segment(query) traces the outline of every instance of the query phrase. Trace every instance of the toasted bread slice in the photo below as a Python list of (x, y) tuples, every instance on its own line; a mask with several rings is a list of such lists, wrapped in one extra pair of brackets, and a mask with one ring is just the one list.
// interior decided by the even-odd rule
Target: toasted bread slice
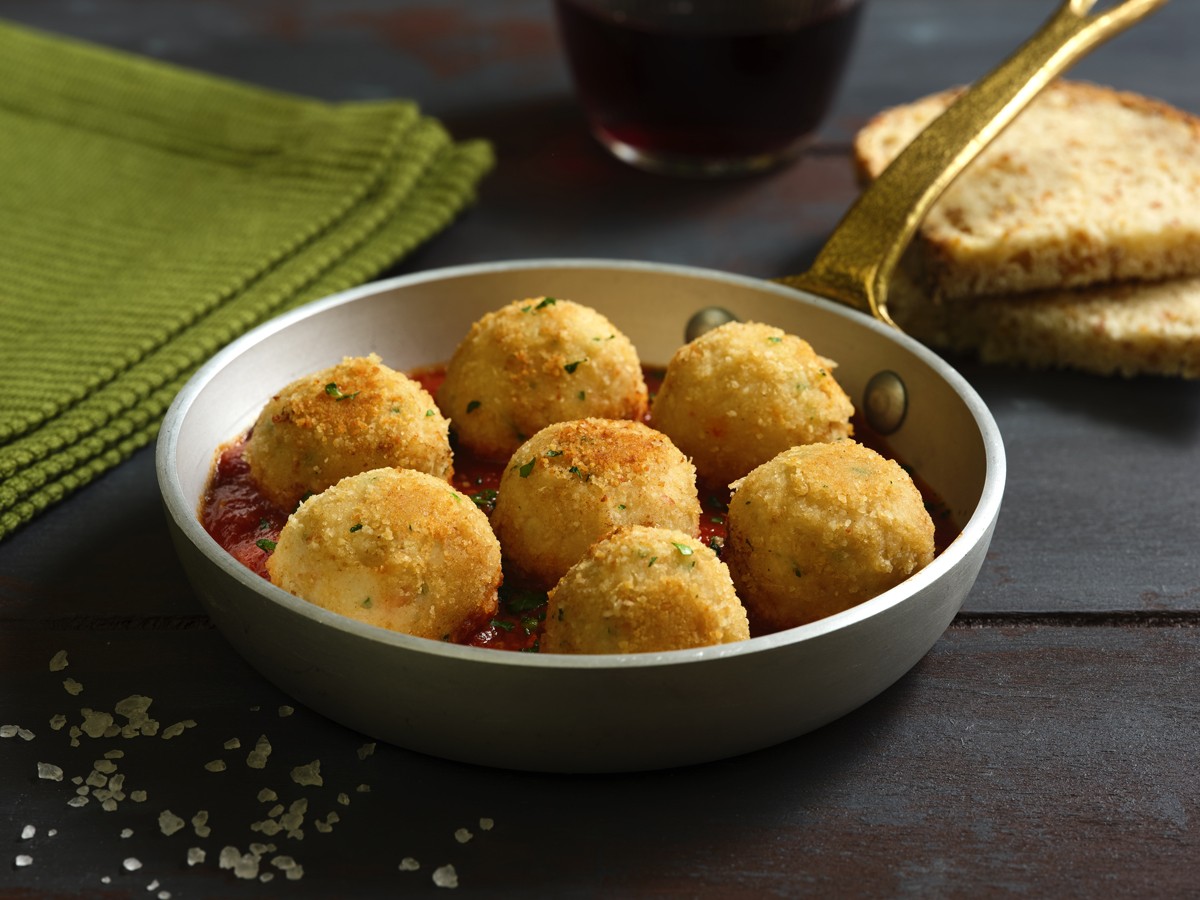
[(1153, 283), (1123, 283), (1015, 296), (980, 298), (970, 302), (938, 302), (902, 272), (890, 285), (889, 311), (899, 326), (916, 338), (935, 347), (976, 354), (983, 362), (1015, 364), (1037, 369), (1066, 368), (1102, 375), (1158, 375), (1200, 379), (1200, 278), (1182, 278)]
[[(953, 299), (1082, 286), (1120, 280), (1156, 280), (1200, 274), (1200, 119), (1149, 98), (1080, 82), (1055, 81), (957, 178), (930, 211), (912, 248), (921, 279), (936, 298)], [(860, 176), (874, 179), (918, 132), (949, 105), (960, 91), (950, 90), (878, 114), (856, 137), (855, 154)]]

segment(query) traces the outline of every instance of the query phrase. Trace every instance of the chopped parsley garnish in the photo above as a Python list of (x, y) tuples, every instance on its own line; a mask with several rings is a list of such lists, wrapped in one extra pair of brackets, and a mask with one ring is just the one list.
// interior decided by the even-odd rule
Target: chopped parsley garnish
[(689, 556), (693, 555), (693, 548), (685, 544), (677, 542), (671, 542), (682, 556)]
[(490, 623), (493, 627), (498, 628), (506, 632), (512, 631), (515, 626), (514, 623), (497, 618), (493, 618)]
[(277, 545), (275, 541), (264, 538), (256, 541), (256, 546), (265, 551), (270, 552), (274, 551)]
[(352, 399), (358, 395), (358, 390), (351, 394), (344, 394), (336, 383), (330, 382), (324, 386), (325, 393), (338, 401)]
[(497, 496), (496, 490), (492, 489), (484, 489), (469, 495), (470, 499), (482, 510), (486, 513), (490, 513), (494, 508)]
[(373, 604), (372, 597), (368, 596), (361, 602), (361, 606), (365, 608), (371, 608)]
[(466, 410), (467, 414), (473, 412), (481, 406), (481, 401), (477, 400), (472, 400), (467, 403)]
[(581, 363), (588, 361), (584, 358), (565, 364), (563, 368), (569, 374), (573, 374)]
[(509, 611), (518, 615), (530, 612), (546, 604), (548, 599), (546, 593), (528, 590), (523, 590), (507, 594), (502, 597), (503, 606)]
[(647, 566), (652, 567), (656, 561), (658, 557), (654, 556), (649, 559)]
[[(425, 413), (425, 417), (432, 417), (436, 414), (434, 409), (428, 409)], [(398, 409), (394, 409), (393, 411), (398, 411)]]
[(794, 566), (793, 572), (796, 577), (803, 577), (803, 572), (799, 566)]
[(349, 529), (350, 532), (356, 532), (362, 529), (363, 527), (362, 523), (360, 522), (351, 526)]
[(556, 298), (548, 296), (542, 299), (533, 309), (538, 310), (553, 305), (557, 302)]
[(781, 342), (782, 338), (778, 336), (771, 336), (767, 338), (768, 342), (776, 344)]
[(579, 391), (577, 396), (579, 401), (584, 401), (586, 398), (586, 392), (582, 390)]
[(258, 525), (258, 531), (264, 531), (269, 530), (270, 526), (270, 522), (265, 518), (260, 518)]
[(549, 457), (556, 457), (562, 455), (563, 451), (559, 450), (552, 449), (545, 452), (544, 456)]
[(531, 458), (528, 462), (518, 467), (519, 476), (522, 478), (527, 478), (532, 472), (535, 465), (536, 458)]

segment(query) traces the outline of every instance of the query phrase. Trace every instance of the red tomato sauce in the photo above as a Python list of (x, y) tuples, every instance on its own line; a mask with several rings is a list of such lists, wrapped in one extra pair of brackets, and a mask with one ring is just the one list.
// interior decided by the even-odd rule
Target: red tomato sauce
[[(200, 511), (200, 522), (208, 533), (237, 560), (264, 578), (269, 578), (265, 564), (290, 513), (267, 501), (251, 477), (244, 453), (246, 438), (242, 437), (220, 449)], [(537, 652), (546, 612), (547, 594), (506, 573), (500, 592), (498, 612), (490, 619), (469, 630), (461, 643), (495, 649)], [(454, 473), (450, 483), (490, 516), (506, 461), (480, 457), (459, 446), (454, 446)], [(720, 554), (725, 540), (729, 488), (700, 485), (701, 516), (699, 538)], [(935, 551), (940, 554), (959, 532), (947, 507), (915, 472), (905, 465), (921, 493), (935, 524)], [(897, 458), (881, 439), (873, 438), (856, 415), (853, 420), (855, 439), (889, 458)], [(445, 376), (439, 365), (409, 373), (433, 396)], [(661, 383), (664, 369), (645, 367), (645, 379), (652, 398)], [(652, 425), (649, 413), (643, 421)]]

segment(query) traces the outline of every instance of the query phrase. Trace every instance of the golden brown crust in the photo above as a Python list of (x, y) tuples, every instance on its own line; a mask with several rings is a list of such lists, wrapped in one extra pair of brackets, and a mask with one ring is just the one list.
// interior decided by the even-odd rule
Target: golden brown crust
[(750, 633), (746, 613), (737, 597), (727, 567), (711, 549), (692, 536), (676, 530), (623, 525), (593, 545), (550, 592), (542, 651), (552, 653), (622, 653), (671, 651), (747, 639)]
[(265, 494), (283, 509), (292, 509), (303, 496), (316, 493), (350, 475), (385, 466), (412, 468), (449, 481), (452, 474), (452, 454), (448, 437), (449, 422), (441, 415), (432, 397), (417, 382), (383, 364), (378, 356), (371, 354), (365, 357), (348, 357), (336, 365), (292, 382), (272, 398), (260, 413), (246, 446), (246, 457), (252, 474)]
[(753, 471), (738, 483), (729, 504), (727, 541), (724, 555), (737, 590), (756, 628), (772, 631), (797, 626), (844, 610), (895, 586), (934, 559), (934, 525), (910, 476), (898, 464), (855, 442), (846, 440), (791, 448)]
[(834, 377), (835, 362), (818, 355), (807, 342), (776, 327), (758, 323), (732, 322), (713, 330), (679, 349), (672, 357), (653, 406), (653, 423), (693, 460), (701, 479), (723, 487), (787, 448), (800, 444), (850, 437), (853, 405)]
[(293, 594), (332, 611), (381, 627), (435, 640), (459, 639), (495, 612), (501, 576), (500, 549), (485, 516), (472, 501), (438, 478), (411, 470), (384, 468), (354, 475), (303, 502), (284, 527), (267, 564), (272, 582)]
[(595, 542), (617, 526), (631, 524), (668, 527), (693, 535), (698, 534), (700, 510), (693, 465), (667, 436), (638, 422), (596, 419), (550, 424), (515, 451), (501, 478), (496, 505), (491, 520), (502, 547), (506, 561), (543, 586), (551, 587)]
[(514, 301), (476, 321), (451, 358), (437, 400), (463, 445), (486, 457), (504, 459), (533, 434), (550, 423), (584, 418), (641, 419), (647, 410), (647, 392), (636, 348), (610, 321), (592, 308), (561, 299), (543, 297)]

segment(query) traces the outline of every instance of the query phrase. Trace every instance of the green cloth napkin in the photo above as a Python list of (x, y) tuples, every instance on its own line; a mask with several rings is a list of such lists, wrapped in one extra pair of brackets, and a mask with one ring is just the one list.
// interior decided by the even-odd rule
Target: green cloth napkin
[(454, 143), (442, 127), (405, 100), (330, 104), (251, 87), (157, 62), (0, 23), (0, 538), (151, 441), (168, 404), (194, 368), (235, 336), (281, 311), (368, 280), (449, 224), (492, 163), (490, 148), (482, 142)]

